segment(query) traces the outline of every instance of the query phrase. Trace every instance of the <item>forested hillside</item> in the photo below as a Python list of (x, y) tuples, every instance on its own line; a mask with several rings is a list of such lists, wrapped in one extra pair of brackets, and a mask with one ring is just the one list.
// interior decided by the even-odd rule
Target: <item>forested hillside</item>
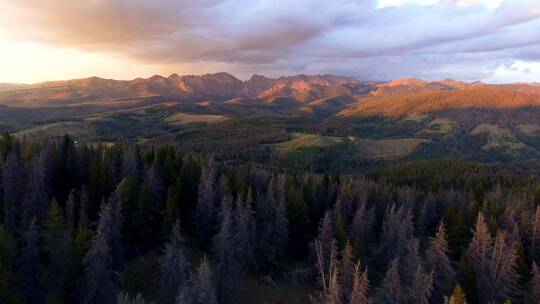
[(218, 153), (195, 152), (164, 144), (84, 144), (66, 135), (60, 140), (21, 139), (5, 134), (0, 141), (1, 186), (0, 267), (0, 303), (175, 303), (343, 303), (536, 303), (540, 297), (540, 188), (536, 177), (511, 169), (469, 162), (441, 161), (406, 163), (378, 170), (366, 175), (318, 174), (308, 170), (288, 170), (271, 163), (255, 162), (236, 154), (236, 163)]

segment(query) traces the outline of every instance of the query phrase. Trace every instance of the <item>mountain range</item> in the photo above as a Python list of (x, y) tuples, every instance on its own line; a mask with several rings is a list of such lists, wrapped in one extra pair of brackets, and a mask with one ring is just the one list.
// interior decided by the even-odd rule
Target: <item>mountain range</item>
[(396, 116), (418, 112), (429, 112), (452, 108), (478, 107), (483, 108), (509, 108), (540, 104), (540, 85), (536, 83), (523, 83), (492, 85), (479, 82), (468, 83), (454, 80), (447, 80), (428, 82), (420, 79), (408, 78), (393, 80), (386, 82), (363, 82), (353, 77), (330, 75), (300, 75), (276, 78), (254, 75), (245, 82), (227, 73), (223, 73), (180, 76), (174, 73), (168, 77), (156, 75), (146, 79), (140, 78), (128, 81), (113, 80), (94, 77), (62, 81), (44, 82), (30, 85), (16, 84), (0, 84), (0, 105), (19, 107), (37, 107), (66, 106), (124, 101), (130, 99), (145, 99), (159, 97), (176, 102), (223, 102), (255, 100), (271, 102), (284, 97), (296, 103), (324, 103), (324, 100), (340, 98), (343, 109), (338, 115), (347, 116), (376, 115)]
[(352, 158), (373, 159), (422, 159), (445, 158), (513, 163), (517, 166), (532, 166), (540, 157), (540, 83), (491, 84), (450, 80), (432, 81), (410, 78), (398, 79), (385, 82), (369, 82), (350, 77), (331, 75), (302, 75), (274, 78), (254, 75), (245, 82), (225, 72), (198, 76), (155, 76), (124, 81), (94, 77), (90, 78), (29, 84), (0, 84), (0, 131), (10, 132), (18, 136), (43, 138), (60, 136), (66, 133), (75, 134), (79, 139), (94, 142), (136, 141), (141, 142), (156, 142), (169, 141), (203, 150), (214, 149), (230, 149), (231, 144), (275, 150), (280, 153), (309, 149), (330, 149), (346, 142), (354, 147), (348, 152)]

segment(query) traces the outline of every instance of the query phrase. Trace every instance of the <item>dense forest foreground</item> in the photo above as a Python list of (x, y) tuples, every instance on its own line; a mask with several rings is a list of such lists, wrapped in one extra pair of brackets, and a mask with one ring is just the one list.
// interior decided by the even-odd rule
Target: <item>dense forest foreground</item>
[(219, 154), (192, 153), (167, 145), (106, 144), (82, 145), (68, 136), (56, 141), (21, 140), (6, 134), (0, 139), (1, 188), (0, 263), (0, 303), (161, 303), (165, 304), (198, 303), (352, 303), (537, 303), (540, 298), (540, 188), (536, 177), (512, 169), (461, 161), (418, 161), (386, 166), (362, 175), (318, 174), (308, 170), (287, 171), (283, 168), (246, 161), (225, 162)]

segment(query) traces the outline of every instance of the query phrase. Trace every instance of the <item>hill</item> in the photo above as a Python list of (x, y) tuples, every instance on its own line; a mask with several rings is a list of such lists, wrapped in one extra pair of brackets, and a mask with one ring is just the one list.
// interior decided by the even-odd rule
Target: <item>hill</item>
[(538, 105), (540, 104), (540, 88), (526, 86), (527, 90), (520, 86), (494, 86), (482, 85), (469, 88), (407, 94), (385, 95), (366, 98), (359, 100), (358, 103), (341, 111), (338, 115), (343, 116), (363, 116), (378, 115), (394, 117), (416, 113), (427, 113), (452, 109), (475, 108), (488, 108), (497, 109), (514, 108)]

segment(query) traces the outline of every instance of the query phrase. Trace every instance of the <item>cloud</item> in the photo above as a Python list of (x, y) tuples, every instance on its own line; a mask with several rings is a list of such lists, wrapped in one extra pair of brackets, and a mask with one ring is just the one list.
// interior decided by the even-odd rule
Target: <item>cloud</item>
[(331, 72), (358, 76), (367, 79), (381, 79), (409, 76), (429, 78), (445, 77), (488, 79), (498, 71), (501, 65), (538, 60), (538, 49), (540, 18), (540, 3), (536, 0), (336, 0), (332, 1), (314, 0), (169, 0), (157, 1), (135, 0), (62, 0), (50, 1), (28, 0), (1, 0), (0, 5), (0, 28), (13, 39), (30, 40), (57, 46), (78, 48), (85, 51), (116, 54), (138, 60), (141, 64), (176, 65), (198, 63), (232, 67), (233, 71), (243, 75), (254, 73), (278, 74)]

